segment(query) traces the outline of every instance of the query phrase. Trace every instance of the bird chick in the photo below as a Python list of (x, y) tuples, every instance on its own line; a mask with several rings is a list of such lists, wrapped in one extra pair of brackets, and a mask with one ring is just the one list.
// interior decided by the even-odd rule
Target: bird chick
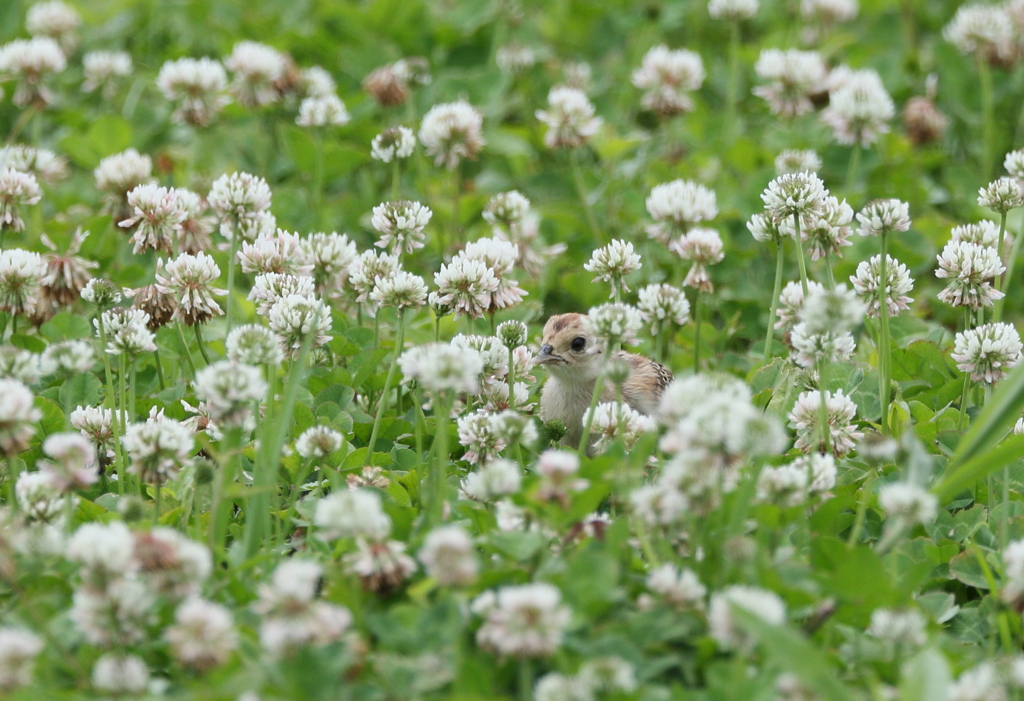
[[(567, 430), (561, 444), (575, 448), (579, 446), (583, 431), (583, 416), (590, 405), (595, 385), (601, 370), (604, 348), (594, 332), (590, 318), (584, 314), (570, 313), (551, 317), (545, 325), (542, 336), (542, 346), (534, 362), (545, 367), (549, 375), (541, 394), (541, 417), (543, 421), (560, 420)], [(616, 356), (626, 362), (631, 371), (622, 388), (622, 398), (631, 408), (645, 415), (652, 415), (656, 412), (662, 391), (672, 380), (672, 373), (660, 364), (640, 355), (619, 351)], [(615, 400), (615, 386), (606, 380), (600, 399), (601, 403)]]

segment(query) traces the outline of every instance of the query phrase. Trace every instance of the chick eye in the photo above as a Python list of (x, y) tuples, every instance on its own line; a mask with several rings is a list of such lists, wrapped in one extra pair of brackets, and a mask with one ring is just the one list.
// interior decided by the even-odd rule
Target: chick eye
[(586, 346), (586, 339), (583, 337), (575, 337), (571, 343), (571, 349), (578, 352), (584, 350)]

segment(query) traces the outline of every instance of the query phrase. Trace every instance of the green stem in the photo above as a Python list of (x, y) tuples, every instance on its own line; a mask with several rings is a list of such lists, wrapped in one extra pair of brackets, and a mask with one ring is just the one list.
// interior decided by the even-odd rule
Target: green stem
[(186, 339), (182, 327), (183, 325), (181, 321), (174, 323), (184, 352), (184, 356), (188, 364), (191, 376), (194, 380), (196, 373), (196, 369), (187, 340)]
[(160, 390), (162, 391), (166, 389), (166, 385), (164, 377), (159, 349), (158, 348), (153, 351), (154, 358)]
[(519, 680), (518, 684), (520, 701), (532, 701), (533, 697), (533, 674), (532, 661), (528, 658), (524, 657), (519, 659)]
[(596, 241), (601, 242), (598, 223), (594, 212), (587, 195), (586, 188), (582, 171), (579, 161), (579, 149), (573, 149), (571, 153), (571, 161), (574, 180), (579, 198), (584, 210), (589, 228)]
[[(957, 423), (957, 430), (963, 430), (966, 422), (968, 404), (971, 386), (971, 377), (970, 373), (965, 373), (963, 386), (959, 408), (960, 412)], [(965, 331), (971, 330), (971, 312), (970, 307), (965, 307)]]
[(835, 281), (831, 257), (831, 253), (827, 250), (825, 253), (825, 261), (826, 281), (828, 289), (831, 290), (835, 288)]
[(240, 228), (238, 218), (236, 215), (233, 221), (233, 228), (229, 251), (229, 256), (227, 264), (227, 288), (226, 311), (226, 333), (230, 333), (233, 327), (234, 284), (236, 261), (239, 243), (240, 233)]
[(587, 415), (587, 421), (583, 427), (583, 431), (577, 451), (581, 458), (587, 454), (587, 450), (596, 407), (599, 401), (600, 396), (604, 387), (604, 377), (608, 359), (611, 355), (612, 349), (612, 345), (609, 341), (606, 346), (599, 373), (595, 383)]
[(430, 501), (427, 512), (429, 528), (435, 526), (442, 521), (445, 496), (445, 488), (447, 468), (449, 458), (448, 447), (448, 423), (450, 418), (451, 404), (450, 398), (440, 393), (434, 398), (436, 435), (434, 445), (435, 459), (432, 463), (432, 468), (430, 476)]
[(991, 68), (984, 58), (978, 58), (978, 65), (979, 78), (982, 106), (983, 138), (983, 159), (981, 171), (984, 181), (990, 181), (995, 143), (994, 102)]
[(808, 293), (808, 281), (807, 270), (804, 256), (800, 220), (799, 215), (794, 212), (793, 217), (795, 232), (794, 237), (797, 255), (798, 264), (800, 272), (802, 290), (806, 300)]
[[(1005, 264), (1006, 269), (1003, 275), (996, 280), (996, 289), (1005, 294), (1011, 281), (1016, 259), (1018, 255), (1021, 241), (1024, 237), (1023, 229), (1014, 239), (1008, 258)], [(993, 322), (997, 323), (1001, 321), (1005, 300), (1005, 296), (995, 301), (993, 313)], [(1001, 214), (1000, 231), (997, 244), (997, 250), (1002, 251), (1006, 222), (1006, 213)]]
[[(459, 243), (461, 232), (460, 207), (461, 185), (461, 176), (460, 167), (456, 166), (452, 171), (452, 201), (451, 205), (452, 213), (452, 240)], [(442, 247), (442, 262), (447, 248)]]
[(162, 480), (158, 477), (156, 481), (155, 490), (155, 497), (153, 525), (154, 527), (158, 525), (161, 512), (162, 488)]
[(286, 382), (284, 395), (276, 412), (275, 425), (266, 432), (274, 431), (272, 437), (264, 436), (260, 444), (254, 472), (253, 495), (248, 497), (244, 534), (245, 558), (251, 558), (257, 553), (269, 528), (270, 504), (270, 493), (274, 488), (282, 448), (291, 426), (294, 407), (300, 384), (305, 374), (306, 364), (312, 346), (315, 333), (310, 332), (303, 340), (298, 356), (291, 365)]
[(776, 267), (774, 285), (771, 302), (769, 320), (766, 335), (764, 355), (762, 365), (768, 365), (772, 357), (772, 348), (778, 304), (782, 282), (784, 263), (784, 252), (781, 240), (776, 243)]
[(694, 373), (700, 373), (700, 353), (701, 331), (701, 314), (702, 310), (701, 303), (701, 292), (699, 288), (695, 292), (694, 311), (695, 334), (694, 339)]
[(847, 546), (851, 548), (858, 544), (860, 535), (865, 521), (867, 504), (871, 496), (871, 489), (876, 476), (873, 469), (862, 487), (854, 524), (847, 542)]
[(878, 350), (879, 360), (879, 395), (881, 410), (881, 428), (883, 435), (889, 434), (889, 403), (891, 388), (891, 345), (889, 323), (888, 292), (888, 278), (887, 265), (888, 261), (887, 246), (887, 232), (883, 230), (880, 235), (880, 254), (878, 296), (880, 325)]
[(729, 59), (727, 91), (726, 128), (731, 131), (735, 122), (739, 82), (740, 48), (740, 27), (739, 20), (733, 19), (730, 24)]
[(323, 141), (323, 129), (315, 126), (314, 131), (315, 150), (313, 190), (313, 222), (315, 230), (319, 230), (322, 219), (321, 213), (323, 198), (324, 164)]
[(379, 434), (379, 430), (391, 387), (398, 358), (401, 354), (404, 341), (404, 328), (405, 314), (403, 309), (399, 309), (396, 337), (392, 357), (386, 377), (383, 391), (380, 398), (367, 450), (366, 459), (369, 465), (372, 461), (372, 455)]
[(136, 364), (134, 358), (128, 360), (129, 385), (127, 422), (134, 422), (136, 415), (135, 411), (136, 397)]
[(123, 496), (126, 476), (124, 473), (122, 455), (120, 421), (116, 405), (116, 398), (109, 355), (106, 351), (107, 344), (105, 328), (102, 318), (102, 312), (97, 317), (97, 325), (100, 337), (101, 351), (104, 366), (106, 382), (106, 389), (105, 406), (111, 410), (112, 416), (111, 426), (115, 451), (115, 458), (118, 469), (118, 494)]
[(399, 159), (395, 157), (392, 163), (391, 201), (393, 202), (398, 201), (400, 187), (400, 172)]
[(211, 364), (210, 358), (206, 349), (202, 336), (200, 326), (199, 324), (195, 324), (193, 327), (198, 346), (205, 363), (207, 366)]
[(818, 377), (819, 409), (819, 421), (821, 433), (821, 443), (824, 447), (825, 454), (832, 453), (830, 429), (828, 419), (828, 410), (826, 396), (825, 371), (827, 366), (826, 359), (822, 358), (817, 363)]
[(515, 385), (514, 350), (510, 347), (508, 350), (508, 364), (507, 379), (509, 391), (509, 408), (515, 410)]
[(234, 467), (241, 439), (241, 431), (239, 427), (232, 426), (227, 429), (218, 457), (220, 461), (213, 481), (213, 491), (208, 524), (208, 538), (210, 550), (216, 558), (222, 559), (225, 546), (232, 509), (232, 503), (223, 501), (225, 486), (233, 484), (236, 474)]
[(861, 157), (861, 147), (859, 143), (855, 143), (852, 147), (844, 189), (848, 192), (852, 191), (858, 174)]

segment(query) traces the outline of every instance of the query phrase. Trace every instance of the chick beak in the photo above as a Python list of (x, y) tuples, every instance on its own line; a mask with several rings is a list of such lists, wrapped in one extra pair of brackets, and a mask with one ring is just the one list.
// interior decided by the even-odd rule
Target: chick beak
[(553, 353), (553, 348), (550, 344), (546, 344), (541, 347), (540, 352), (534, 357), (534, 362), (539, 365), (560, 362), (565, 362), (561, 356)]

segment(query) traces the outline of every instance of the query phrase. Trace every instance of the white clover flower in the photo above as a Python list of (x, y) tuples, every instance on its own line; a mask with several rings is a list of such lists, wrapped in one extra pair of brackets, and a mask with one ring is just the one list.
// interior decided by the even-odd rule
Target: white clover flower
[(316, 289), (320, 294), (334, 297), (340, 295), (341, 289), (347, 282), (349, 268), (358, 256), (356, 245), (344, 234), (315, 232), (300, 241), (300, 256), (302, 265), (310, 267)]
[(383, 510), (380, 497), (375, 491), (363, 489), (336, 491), (319, 500), (316, 505), (314, 521), (319, 537), (331, 541), (341, 538), (362, 538), (377, 542), (385, 540), (391, 531), (391, 519)]
[(990, 323), (956, 334), (952, 357), (960, 371), (970, 374), (973, 381), (994, 384), (1004, 378), (1008, 370), (1020, 362), (1022, 346), (1019, 334), (1012, 325), (1005, 323)]
[(822, 162), (818, 154), (813, 150), (800, 150), (788, 149), (781, 152), (774, 160), (774, 164), (777, 175), (807, 171), (812, 172), (816, 172), (820, 170), (822, 166)]
[[(845, 200), (840, 201), (832, 196), (826, 196), (819, 210), (801, 216), (801, 239), (807, 243), (807, 249), (813, 261), (832, 255), (842, 258), (842, 247), (853, 245), (849, 241), (854, 214), (852, 209)], [(788, 236), (795, 237), (792, 219), (786, 219), (779, 222), (779, 229)]]
[(858, 11), (858, 5), (857, 0), (801, 0), (800, 7), (800, 14), (805, 20), (818, 22), (827, 26), (840, 22), (846, 22), (855, 18)]
[(496, 335), (507, 348), (516, 348), (525, 344), (527, 340), (528, 329), (526, 325), (522, 322), (514, 320), (499, 323), (496, 329)]
[(122, 51), (93, 51), (83, 55), (83, 69), (85, 80), (82, 86), (83, 92), (92, 92), (96, 90), (101, 90), (104, 99), (113, 99), (119, 80), (131, 75), (133, 67), (131, 55)]
[(207, 411), (211, 419), (226, 426), (243, 426), (250, 413), (252, 404), (260, 402), (266, 394), (267, 385), (259, 368), (226, 360), (219, 360), (196, 373), (194, 385), (197, 398), (205, 402)]
[(1009, 698), (1007, 688), (996, 667), (992, 662), (985, 661), (963, 672), (948, 689), (948, 701), (1005, 701)]
[(459, 526), (442, 526), (431, 531), (426, 537), (418, 556), (428, 576), (434, 578), (440, 586), (465, 586), (471, 584), (476, 580), (478, 569), (477, 559), (472, 539), (469, 534)]
[(48, 37), (57, 41), (66, 55), (71, 55), (77, 43), (77, 31), (82, 21), (80, 16), (76, 10), (60, 0), (47, 0), (32, 5), (27, 12), (25, 26), (28, 33), (34, 37)]
[(270, 306), (267, 317), (269, 327), (281, 340), (282, 345), (286, 352), (291, 354), (293, 359), (297, 358), (307, 336), (311, 339), (311, 348), (321, 347), (333, 338), (327, 334), (332, 324), (330, 308), (317, 298), (294, 294), (290, 294), (280, 298)]
[[(906, 266), (887, 254), (885, 296), (889, 316), (893, 317), (908, 309), (913, 300), (908, 294), (913, 290), (913, 281)], [(880, 274), (881, 255), (874, 255), (867, 261), (863, 261), (858, 265), (855, 275), (849, 277), (855, 291), (867, 308), (866, 315), (871, 318), (878, 318), (881, 311), (879, 300)]]
[(96, 188), (114, 200), (119, 201), (126, 197), (127, 192), (139, 185), (148, 182), (152, 175), (152, 159), (147, 155), (141, 154), (132, 147), (123, 152), (105, 157), (94, 170)]
[(198, 598), (191, 598), (179, 605), (175, 612), (175, 622), (165, 631), (164, 637), (171, 646), (172, 654), (178, 662), (199, 672), (206, 671), (225, 663), (238, 644), (238, 637), (234, 627), (230, 610), (221, 605)]
[(564, 86), (555, 86), (548, 93), (548, 110), (536, 110), (535, 117), (548, 127), (544, 140), (547, 147), (552, 149), (575, 148), (586, 144), (599, 130), (603, 121), (600, 117), (596, 117), (594, 108), (585, 94), (580, 90)]
[(474, 160), (485, 144), (482, 134), (482, 115), (467, 102), (461, 100), (453, 103), (438, 104), (432, 107), (423, 118), (418, 136), (428, 155), (434, 157), (435, 166), (444, 166), (449, 170), (454, 170), (463, 159)]
[(388, 128), (373, 138), (371, 145), (371, 155), (373, 159), (386, 163), (407, 158), (413, 154), (416, 141), (412, 129), (402, 126)]
[(259, 599), (254, 606), (255, 610), (263, 616), (259, 633), (261, 646), (273, 657), (279, 657), (305, 645), (323, 645), (338, 640), (352, 622), (352, 616), (346, 608), (316, 600), (317, 583), (322, 576), (322, 568), (315, 562), (298, 558), (286, 560), (274, 570), (270, 583), (259, 586)]
[(813, 109), (812, 96), (824, 91), (827, 74), (827, 68), (820, 54), (812, 51), (765, 49), (761, 53), (755, 65), (755, 73), (768, 84), (753, 88), (753, 94), (766, 100), (771, 113), (785, 117), (792, 117), (810, 113)]
[(367, 303), (378, 279), (390, 277), (396, 274), (401, 268), (398, 256), (380, 252), (371, 249), (364, 252), (349, 265), (347, 283), (350, 290), (356, 297), (356, 302)]
[(1001, 177), (979, 190), (978, 201), (979, 206), (986, 207), (1000, 214), (1004, 214), (1012, 209), (1024, 206), (1024, 195), (1017, 180), (1012, 177)]
[(350, 116), (344, 104), (340, 98), (333, 95), (307, 97), (302, 100), (296, 122), (297, 126), (308, 127), (342, 126), (350, 122)]
[(314, 426), (304, 431), (295, 442), (295, 450), (302, 457), (306, 459), (321, 459), (340, 449), (343, 442), (343, 436), (337, 431), (325, 426)]
[(134, 557), (134, 538), (132, 533), (123, 522), (114, 521), (108, 524), (95, 522), (82, 524), (69, 539), (65, 554), (68, 560), (80, 563), (83, 568), (82, 576), (87, 586), (103, 591), (107, 582), (122, 578), (138, 569), (139, 564)]
[(316, 293), (314, 281), (311, 277), (277, 273), (264, 273), (256, 276), (252, 287), (247, 298), (255, 302), (258, 314), (265, 318), (271, 306), (288, 295), (297, 295), (305, 297), (313, 297)]
[(1017, 39), (1013, 21), (1005, 8), (997, 5), (987, 5), (978, 3), (961, 5), (953, 18), (943, 29), (943, 37), (957, 48), (961, 53), (970, 55), (993, 64), (1007, 64), (1012, 61), (1017, 52)]
[(822, 208), (829, 193), (821, 180), (815, 173), (805, 172), (783, 174), (771, 181), (761, 196), (767, 213), (777, 220), (790, 218), (795, 215), (802, 216), (812, 215)]
[(519, 249), (518, 245), (497, 237), (482, 238), (467, 244), (460, 255), (468, 259), (482, 262), (489, 267), (498, 284), (496, 289), (491, 293), (488, 311), (494, 312), (498, 309), (505, 309), (515, 306), (527, 295), (526, 291), (519, 287), (517, 281), (510, 278), (519, 257)]
[(1024, 148), (1006, 153), (1003, 164), (1009, 175), (1018, 180), (1018, 182), (1024, 180)]
[(373, 208), (372, 226), (382, 235), (375, 245), (381, 248), (389, 249), (393, 255), (398, 255), (402, 252), (410, 253), (424, 246), (424, 230), (433, 215), (432, 209), (418, 202), (401, 200), (394, 202), (385, 202)]
[(301, 240), (298, 234), (279, 229), (274, 232), (268, 232), (258, 235), (254, 241), (243, 241), (237, 256), (243, 272), (254, 274), (276, 273), (302, 276), (311, 273), (312, 266), (303, 262), (304, 257), (301, 252)]
[(594, 330), (598, 337), (604, 339), (609, 343), (620, 343), (627, 344), (635, 341), (638, 332), (642, 325), (642, 317), (638, 309), (630, 305), (618, 303), (608, 303), (590, 309), (588, 315), (593, 325)]
[(848, 332), (835, 333), (828, 331), (817, 333), (810, 331), (805, 323), (798, 323), (791, 329), (789, 341), (792, 348), (795, 362), (802, 367), (811, 370), (816, 369), (821, 362), (830, 363), (850, 359), (856, 347), (855, 341), (852, 335)]
[(792, 236), (794, 232), (790, 223), (783, 224), (782, 222), (776, 220), (770, 215), (762, 213), (755, 213), (747, 223), (746, 227), (755, 241), (762, 242), (772, 241), (777, 245), (781, 244), (783, 236)]
[(0, 626), (0, 689), (10, 691), (22, 686), (31, 684), (34, 673), (35, 659), (43, 649), (43, 642), (34, 634), (19, 628), (8, 626)]
[(320, 66), (313, 66), (301, 69), (299, 73), (299, 87), (300, 93), (304, 96), (324, 96), (336, 93), (337, 86), (335, 81), (329, 72)]
[(506, 233), (511, 233), (514, 227), (521, 224), (530, 213), (531, 204), (529, 200), (516, 190), (497, 194), (490, 199), (485, 207), (482, 215), (485, 221), (497, 230)]
[(467, 449), (462, 459), (472, 464), (486, 464), (496, 458), (505, 447), (505, 442), (494, 432), (489, 413), (478, 412), (465, 415), (456, 420), (460, 444)]
[(735, 21), (752, 18), (756, 15), (759, 5), (759, 0), (709, 0), (708, 5), (708, 10), (711, 17), (718, 19), (727, 19)]
[(65, 56), (58, 42), (44, 35), (30, 39), (16, 39), (0, 47), (0, 80), (15, 79), (19, 82), (13, 99), (16, 106), (24, 108), (34, 105), (44, 107), (53, 102), (53, 96), (50, 90), (44, 85), (44, 81), (50, 74), (62, 72), (67, 64)]
[(616, 656), (597, 657), (586, 661), (580, 668), (578, 674), (579, 681), (592, 692), (597, 692), (630, 694), (636, 691), (638, 684), (633, 667), (628, 661)]
[(468, 474), (462, 483), (462, 490), (466, 496), (472, 499), (485, 502), (494, 501), (504, 496), (514, 495), (520, 490), (522, 479), (521, 470), (517, 463), (504, 459), (498, 458), (484, 464), (475, 471)]
[(677, 569), (674, 565), (667, 563), (650, 571), (646, 579), (646, 585), (648, 589), (657, 594), (669, 605), (680, 610), (703, 610), (707, 589), (693, 571), (687, 568)]
[(114, 308), (103, 312), (99, 319), (94, 319), (94, 325), (98, 331), (102, 328), (107, 340), (106, 353), (117, 356), (123, 355), (130, 356), (145, 352), (150, 352), (156, 349), (155, 336), (148, 328), (150, 317), (147, 313), (139, 309)]
[(288, 69), (288, 59), (280, 52), (267, 45), (252, 41), (240, 41), (233, 46), (232, 52), (224, 61), (225, 67), (234, 73), (231, 85), (231, 91), (240, 104), (250, 107), (263, 107), (277, 102), (281, 96), (277, 85)]
[(24, 231), (24, 223), (20, 215), (21, 206), (36, 205), (41, 199), (42, 192), (34, 174), (3, 166), (0, 170), (0, 230), (7, 229), (15, 231)]
[(279, 339), (268, 328), (253, 324), (237, 327), (229, 334), (225, 343), (228, 357), (232, 362), (255, 366), (270, 365), (275, 366), (280, 364), (284, 358)]
[(272, 193), (266, 181), (261, 177), (242, 172), (220, 175), (212, 184), (207, 199), (210, 206), (217, 215), (221, 223), (220, 232), (227, 238), (231, 238), (236, 232), (250, 240), (255, 239), (259, 229), (256, 225), (264, 214), (268, 213), (271, 205)]
[(903, 482), (893, 482), (882, 487), (879, 491), (878, 497), (880, 505), (887, 515), (894, 518), (902, 518), (908, 523), (915, 523), (928, 524), (935, 519), (938, 508), (938, 502), (937, 497), (921, 487)]
[[(999, 226), (996, 222), (989, 220), (982, 220), (976, 223), (970, 223), (957, 226), (951, 229), (951, 241), (964, 241), (978, 244), (987, 247), (999, 249), (1001, 245), (999, 238)], [(1004, 233), (1004, 244), (1010, 235)]]
[(31, 314), (37, 307), (42, 277), (46, 272), (41, 255), (18, 248), (12, 248), (0, 251), (0, 311), (18, 315)]
[(679, 179), (655, 186), (646, 200), (646, 207), (655, 224), (647, 228), (648, 235), (666, 245), (679, 235), (684, 234), (697, 223), (714, 219), (718, 212), (715, 192), (706, 187), (694, 182)]
[(442, 343), (436, 343), (412, 348), (404, 352), (399, 358), (398, 363), (406, 381), (416, 381), (430, 391), (437, 392), (446, 391), (476, 393), (480, 390), (479, 378), (484, 368), (484, 361), (478, 352)]
[(175, 529), (166, 527), (154, 527), (149, 531), (135, 534), (134, 554), (140, 565), (139, 571), (154, 593), (178, 600), (197, 595), (204, 581), (210, 576), (213, 568), (211, 553), (205, 545), (190, 539)]
[[(448, 264), (442, 264), (441, 270), (434, 277), (434, 281), (438, 288), (436, 302), (452, 309), (457, 316), (464, 314), (477, 319), (489, 310), (493, 293), (498, 290), (499, 282), (490, 266), (482, 260), (469, 258), (460, 253)], [(436, 299), (431, 299), (432, 305)]]
[(797, 506), (805, 502), (807, 495), (807, 488), (809, 476), (807, 469), (795, 463), (775, 467), (765, 467), (758, 476), (756, 499), (761, 502), (771, 503), (783, 508)]
[(115, 456), (113, 431), (114, 411), (110, 409), (95, 407), (84, 407), (80, 405), (70, 413), (70, 421), (72, 426), (79, 431), (81, 435), (91, 440), (102, 462), (107, 463)]
[(634, 252), (633, 244), (622, 240), (612, 240), (609, 244), (594, 251), (588, 263), (584, 264), (584, 270), (596, 274), (593, 282), (604, 281), (610, 284), (613, 298), (621, 292), (631, 292), (624, 278), (642, 267), (640, 255)]
[(569, 676), (556, 672), (549, 672), (538, 680), (533, 690), (533, 701), (594, 701), (593, 691), (582, 681), (577, 677)]
[(714, 291), (714, 286), (709, 276), (707, 266), (719, 263), (724, 259), (723, 244), (721, 238), (717, 231), (709, 228), (695, 228), (669, 244), (669, 249), (685, 260), (691, 260), (693, 264), (683, 282), (683, 287), (693, 287), (697, 290), (710, 293)]
[(401, 310), (409, 308), (420, 308), (426, 301), (428, 292), (427, 287), (422, 278), (403, 270), (396, 273), (391, 277), (380, 277), (376, 279), (374, 288), (370, 295), (370, 299), (377, 305), (381, 307), (391, 307)]
[(19, 476), (15, 485), (15, 495), (19, 508), (25, 513), (26, 517), (34, 521), (47, 522), (53, 521), (61, 516), (63, 508), (63, 496), (59, 484), (50, 473), (40, 472), (22, 472)]
[[(828, 429), (832, 453), (838, 457), (844, 456), (854, 448), (855, 444), (863, 435), (853, 423), (858, 406), (841, 390), (834, 392), (825, 391), (825, 400)], [(797, 430), (796, 447), (806, 453), (825, 451), (820, 422), (821, 396), (818, 390), (801, 392), (788, 418), (791, 425)]]
[(651, 284), (639, 290), (637, 307), (645, 323), (650, 323), (652, 334), (657, 334), (662, 327), (667, 323), (683, 326), (689, 319), (690, 305), (682, 290), (667, 284)]
[(685, 49), (671, 50), (663, 44), (649, 49), (643, 58), (641, 67), (632, 72), (632, 85), (645, 91), (641, 101), (642, 108), (667, 116), (688, 112), (692, 110), (694, 105), (688, 93), (699, 89), (704, 82), (705, 73), (701, 57), (694, 52)]
[(97, 452), (91, 440), (78, 433), (52, 433), (45, 440), (42, 447), (49, 460), (37, 463), (42, 473), (46, 474), (57, 489), (64, 492), (77, 488), (84, 488), (98, 481), (97, 468)]
[(571, 611), (561, 603), (561, 595), (558, 589), (552, 585), (544, 583), (533, 583), (524, 585), (502, 587), (493, 594), (493, 604), (486, 613), (484, 623), (477, 632), (477, 642), (483, 647), (494, 651), (500, 655), (524, 658), (549, 656), (555, 653), (561, 644), (564, 631), (570, 621)]
[(194, 441), (187, 427), (180, 422), (161, 416), (155, 420), (129, 424), (122, 439), (122, 444), (128, 456), (130, 473), (139, 475), (142, 480), (148, 484), (160, 484), (174, 478), (180, 468), (191, 456), (194, 446)]
[(916, 647), (923, 645), (927, 641), (926, 628), (926, 620), (919, 611), (913, 609), (902, 611), (887, 609), (877, 609), (872, 612), (870, 625), (866, 632), (873, 637), (892, 643), (905, 646)]
[(950, 280), (948, 284), (938, 295), (939, 299), (953, 306), (964, 306), (976, 309), (992, 305), (994, 301), (1002, 298), (1004, 294), (996, 289), (992, 284), (996, 277), (1006, 271), (996, 249), (965, 241), (949, 241), (937, 257), (938, 267), (935, 274), (937, 278)]
[(708, 613), (709, 634), (723, 649), (752, 648), (756, 639), (746, 632), (735, 619), (732, 608), (735, 606), (773, 626), (782, 626), (786, 620), (786, 606), (779, 596), (772, 592), (753, 587), (734, 585), (712, 594)]
[(453, 348), (478, 352), (483, 362), (482, 376), (489, 378), (500, 379), (506, 376), (508, 368), (508, 349), (497, 337), (489, 336), (458, 334), (450, 342)]
[(69, 173), (67, 159), (48, 149), (35, 147), (23, 144), (12, 144), (12, 145), (0, 147), (0, 165), (26, 173), (30, 173), (43, 182), (52, 183), (67, 177)]
[(416, 561), (404, 553), (407, 544), (394, 540), (375, 542), (367, 542), (362, 539), (356, 539), (357, 550), (344, 556), (343, 560), (345, 571), (360, 578), (364, 587), (372, 591), (390, 591), (400, 586), (416, 569)]
[(204, 57), (199, 59), (185, 58), (164, 62), (158, 74), (156, 84), (166, 99), (170, 100), (175, 106), (172, 117), (175, 122), (204, 127), (211, 123), (230, 100), (227, 94), (227, 74), (219, 61)]
[(533, 50), (528, 46), (512, 43), (499, 48), (495, 55), (495, 62), (503, 74), (514, 76), (523, 72), (535, 65), (537, 59)]
[(178, 198), (174, 190), (151, 184), (143, 184), (135, 187), (127, 195), (127, 204), (132, 210), (131, 216), (119, 222), (120, 228), (136, 228), (131, 238), (133, 245), (133, 253), (138, 254), (150, 248), (170, 254), (186, 216), (185, 210), (180, 207)]
[[(600, 403), (594, 408), (591, 435), (598, 434), (594, 447), (595, 452), (601, 452), (613, 441), (620, 440), (627, 450), (631, 449), (644, 434), (655, 430), (656, 426), (654, 420), (638, 412), (625, 403)], [(590, 419), (590, 411), (588, 407), (581, 419), (584, 426)]]
[(214, 316), (223, 314), (223, 311), (212, 295), (225, 296), (228, 291), (213, 287), (213, 283), (220, 277), (220, 270), (212, 257), (200, 251), (197, 255), (183, 253), (165, 264), (162, 259), (158, 260), (155, 278), (157, 290), (161, 293), (174, 296), (177, 304), (172, 318), (191, 326), (204, 323)]
[(822, 111), (822, 119), (833, 131), (834, 136), (841, 144), (868, 146), (874, 143), (880, 135), (887, 133), (891, 129), (887, 123), (895, 116), (895, 106), (880, 77), (874, 70), (866, 69), (851, 72), (841, 86), (830, 92), (828, 106)]
[(135, 578), (122, 578), (109, 581), (104, 588), (82, 587), (74, 592), (70, 618), (78, 632), (91, 644), (107, 647), (137, 645), (145, 639), (145, 631), (152, 623), (155, 598), (143, 581)]
[(851, 331), (861, 323), (866, 310), (854, 291), (846, 288), (845, 284), (839, 284), (834, 289), (820, 288), (813, 291), (809, 290), (797, 318), (806, 324), (808, 333), (824, 333), (828, 332), (839, 334)]
[(648, 525), (652, 527), (671, 526), (677, 523), (682, 516), (689, 511), (690, 503), (686, 495), (676, 488), (659, 482), (654, 484), (641, 486), (633, 490), (629, 496), (631, 510)]
[(148, 688), (150, 674), (149, 669), (144, 661), (138, 656), (129, 654), (121, 655), (114, 653), (106, 653), (95, 662), (92, 672), (91, 678), (94, 688), (101, 692), (117, 695), (139, 695)]

